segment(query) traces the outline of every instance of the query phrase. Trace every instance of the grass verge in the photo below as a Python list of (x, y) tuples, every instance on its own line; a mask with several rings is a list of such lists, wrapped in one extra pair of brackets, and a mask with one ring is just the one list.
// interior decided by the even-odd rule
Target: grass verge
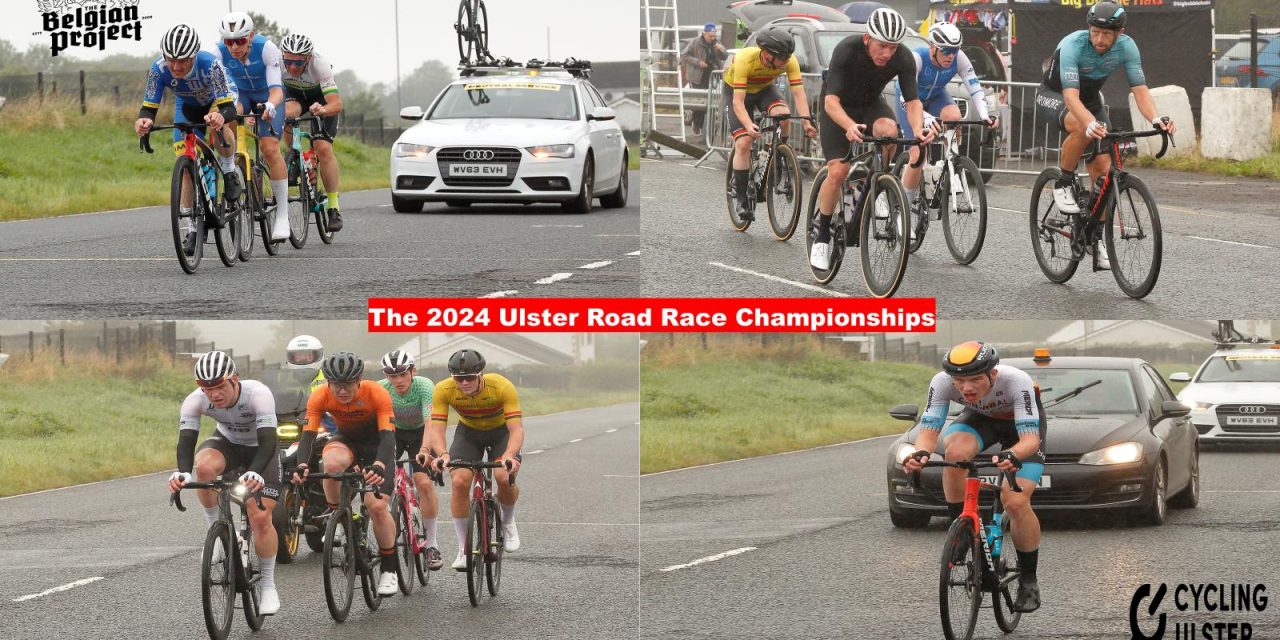
[(1136, 166), (1238, 177), (1254, 177), (1280, 180), (1280, 110), (1273, 111), (1271, 131), (1271, 151), (1264, 156), (1245, 161), (1205, 158), (1198, 147), (1187, 155), (1156, 160), (1150, 156), (1141, 156), (1130, 161)]
[(628, 158), (630, 170), (638, 170), (640, 167), (640, 157), (641, 153), (639, 145), (633, 145), (629, 147), (629, 151)]

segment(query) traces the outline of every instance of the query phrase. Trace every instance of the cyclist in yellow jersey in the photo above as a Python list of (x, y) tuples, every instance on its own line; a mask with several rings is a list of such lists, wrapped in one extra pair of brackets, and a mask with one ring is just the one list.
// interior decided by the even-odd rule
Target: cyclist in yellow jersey
[[(776, 76), (786, 73), (796, 107), (801, 117), (809, 117), (810, 113), (798, 62), (794, 56), (795, 45), (793, 36), (785, 30), (777, 27), (769, 27), (758, 34), (755, 46), (739, 50), (725, 71), (723, 92), (726, 104), (730, 105), (728, 116), (729, 127), (734, 140), (734, 153), (732, 159), (734, 188), (737, 195), (737, 216), (744, 221), (754, 220), (754, 213), (747, 205), (751, 144), (761, 133), (752, 120), (754, 111), (762, 111), (775, 116), (790, 114), (790, 110), (774, 83)], [(803, 125), (806, 136), (816, 137), (817, 131), (812, 122), (805, 120)], [(789, 122), (785, 121), (781, 123), (781, 142), (786, 142), (789, 131)]]
[[(505, 552), (515, 552), (521, 547), (514, 518), (519, 489), (507, 480), (519, 471), (524, 434), (518, 397), (514, 384), (500, 374), (482, 372), (486, 362), (481, 354), (473, 350), (461, 350), (451, 356), (449, 362), (450, 378), (436, 384), (432, 396), (429, 442), (424, 442), (418, 456), (419, 464), (433, 464), (442, 471), (451, 459), (480, 463), (487, 453), (490, 461), (504, 463), (505, 467), (494, 470), (498, 502), (501, 507)], [(454, 468), (451, 472), (451, 494), (450, 507), (459, 544), (457, 557), (452, 566), (455, 570), (465, 571), (466, 560), (462, 550), (466, 539), (468, 507), (473, 470)], [(451, 446), (445, 448), (445, 432), (450, 406), (459, 414), (459, 420)], [(436, 452), (445, 452), (432, 460)]]

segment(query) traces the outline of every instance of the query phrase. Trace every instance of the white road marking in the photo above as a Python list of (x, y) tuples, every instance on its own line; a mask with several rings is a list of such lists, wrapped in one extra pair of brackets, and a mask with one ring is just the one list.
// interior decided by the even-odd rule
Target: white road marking
[(583, 228), (585, 225), (577, 224), (552, 224), (548, 225), (536, 224), (531, 226), (531, 228)]
[(1202, 490), (1203, 492), (1214, 493), (1280, 493), (1280, 490)]
[(579, 269), (594, 269), (606, 266), (613, 264), (613, 261), (599, 261), (580, 266)]
[(605, 475), (602, 477), (609, 478), (638, 478), (638, 475)]
[(534, 525), (556, 525), (579, 526), (608, 526), (631, 527), (639, 527), (638, 523), (617, 523), (595, 522), (532, 522), (522, 520), (519, 526)]
[(613, 429), (609, 429), (604, 432), (606, 433), (612, 433), (617, 431), (617, 429), (615, 428)]
[(674, 565), (661, 569), (662, 572), (667, 572), (687, 568), (741, 554), (756, 549), (756, 547), (746, 547), (728, 551), (718, 554), (698, 559), (686, 564)]
[(568, 442), (571, 443), (575, 443), (579, 442), (583, 440), (582, 438), (578, 438), (570, 441)]
[(542, 449), (537, 450), (531, 451), (524, 455), (530, 455), (540, 453), (546, 451)]
[(126, 480), (138, 478), (146, 476), (170, 474), (177, 469), (171, 469), (164, 471), (147, 473), (135, 475), (123, 478), (115, 478), (79, 484), (53, 488), (26, 493), (0, 497), (0, 501), (16, 498), (81, 487), (89, 486), (109, 482), (114, 482), (118, 480)]
[(1189, 238), (1207, 241), (1217, 242), (1254, 248), (1276, 249), (1276, 247), (1232, 241), (1190, 235), (1186, 236)]
[(394, 206), (391, 204), (382, 204), (380, 205), (376, 205), (376, 208), (382, 208)]
[(790, 280), (776, 276), (727, 265), (717, 262), (709, 262), (710, 265), (745, 274), (752, 275), (773, 281), (798, 287), (806, 290), (836, 297), (851, 297), (850, 295), (840, 292)]
[(79, 580), (66, 584), (48, 589), (44, 591), (19, 597), (12, 600), (14, 602), (20, 602), (64, 591), (105, 579), (99, 576)]
[(118, 261), (123, 261), (127, 262), (136, 261), (173, 261), (174, 257), (136, 258), (91, 258), (87, 257), (71, 258), (20, 258), (13, 257), (9, 258), (0, 258), (0, 261), (9, 262), (26, 262), (59, 261), (86, 262), (99, 261), (107, 262)]
[(520, 293), (516, 290), (507, 290), (505, 291), (500, 291), (487, 294), (479, 297), (482, 298), (498, 298), (510, 296)]
[(641, 251), (637, 250), (626, 254), (626, 255), (631, 256), (637, 256), (641, 254)]
[(550, 276), (535, 281), (534, 284), (545, 285), (554, 283), (569, 278), (574, 274), (570, 273), (557, 273)]

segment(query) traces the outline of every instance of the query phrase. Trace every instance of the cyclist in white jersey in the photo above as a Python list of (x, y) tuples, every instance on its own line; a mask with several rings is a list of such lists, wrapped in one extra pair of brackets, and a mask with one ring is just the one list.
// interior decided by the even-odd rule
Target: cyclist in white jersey
[[(333, 75), (332, 65), (314, 50), (314, 45), (307, 36), (295, 33), (285, 37), (280, 44), (283, 57), (287, 117), (298, 117), (304, 109), (322, 118), (320, 132), (311, 139), (319, 164), (319, 170), (326, 192), (330, 228), (337, 232), (342, 226), (339, 203), (339, 167), (331, 143), (337, 132), (338, 116), (343, 110), (341, 95)], [(286, 147), (291, 143), (291, 135), (285, 137)]]
[[(262, 595), (260, 609), (263, 614), (275, 614), (281, 606), (274, 580), (274, 572), (277, 549), (277, 536), (271, 520), (271, 513), (280, 493), (282, 479), (276, 447), (277, 437), (274, 398), (266, 385), (254, 380), (240, 380), (233, 361), (224, 351), (211, 351), (196, 362), (195, 375), (198, 388), (188, 395), (181, 406), (177, 450), (177, 470), (169, 478), (170, 491), (175, 492), (192, 480), (203, 482), (214, 480), (228, 470), (245, 469), (240, 478), (250, 492), (261, 490), (263, 508), (259, 509), (256, 500), (247, 501), (249, 519), (260, 564)], [(198, 497), (211, 526), (219, 517), (217, 496), (212, 490), (198, 490)], [(217, 422), (216, 432), (195, 451), (202, 416), (209, 416)]]

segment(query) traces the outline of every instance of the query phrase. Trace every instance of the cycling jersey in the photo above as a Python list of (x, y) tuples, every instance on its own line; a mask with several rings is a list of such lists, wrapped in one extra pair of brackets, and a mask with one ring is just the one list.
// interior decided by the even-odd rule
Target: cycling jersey
[(1146, 85), (1139, 51), (1135, 41), (1127, 35), (1122, 34), (1117, 37), (1113, 45), (1106, 53), (1098, 54), (1091, 43), (1088, 30), (1081, 30), (1069, 34), (1061, 40), (1051, 59), (1043, 78), (1043, 85), (1056, 92), (1061, 92), (1067, 88), (1078, 89), (1082, 95), (1096, 94), (1111, 74), (1123, 65), (1130, 86)]
[(197, 389), (188, 394), (181, 407), (179, 429), (200, 432), (201, 415), (207, 415), (217, 421), (216, 431), (233, 444), (247, 446), (258, 446), (258, 429), (275, 429), (277, 425), (274, 398), (266, 384), (252, 380), (240, 380), (240, 395), (235, 404), (227, 408), (214, 407), (202, 389)]
[(294, 74), (292, 70), (297, 67), (285, 67), (283, 81), (292, 98), (295, 93), (297, 100), (305, 100), (323, 101), (322, 97), (331, 94), (339, 94), (339, 89), (335, 80), (331, 64), (317, 53), (313, 53), (309, 62), (301, 74)]
[(175, 78), (162, 57), (154, 61), (148, 73), (143, 103), (143, 109), (158, 110), (166, 88), (174, 94), (179, 105), (186, 103), (200, 105), (231, 105), (237, 98), (237, 86), (230, 78), (215, 54), (205, 51), (199, 51), (190, 72), (184, 78)]
[[(883, 100), (881, 94), (887, 84), (896, 77), (899, 81), (902, 95), (907, 102), (918, 98), (916, 75), (911, 51), (900, 45), (884, 67), (876, 66), (861, 38), (849, 37), (839, 43), (832, 54), (832, 60), (825, 80), (824, 95), (836, 95), (840, 100), (841, 106), (847, 111)], [(870, 125), (871, 121), (860, 123)]]
[(217, 46), (220, 58), (228, 75), (236, 85), (241, 93), (245, 93), (265, 96), (269, 89), (282, 86), (281, 75), (281, 53), (279, 48), (262, 34), (256, 34), (251, 41), (249, 51), (244, 61), (236, 59), (222, 40), (218, 41)]
[(736, 92), (744, 92), (754, 94), (773, 84), (774, 79), (785, 72), (790, 86), (802, 86), (803, 80), (796, 56), (789, 57), (784, 69), (774, 69), (764, 64), (760, 58), (761, 49), (757, 47), (746, 47), (736, 53), (733, 60), (724, 72), (724, 82)]
[(395, 427), (397, 431), (406, 430), (421, 430), (424, 426), (425, 420), (430, 414), (434, 384), (430, 379), (422, 376), (414, 376), (408, 392), (403, 396), (398, 394), (390, 380), (384, 379), (378, 383), (387, 390), (392, 400)]
[(956, 402), (982, 415), (999, 419), (1012, 420), (1018, 434), (1039, 432), (1041, 425), (1041, 417), (1037, 407), (1038, 386), (1025, 371), (1006, 365), (997, 365), (995, 377), (989, 392), (975, 403), (968, 403), (953, 383), (950, 375), (941, 371), (931, 380), (925, 412), (920, 424), (924, 429), (940, 430), (945, 422), (950, 402)]
[(327, 385), (317, 389), (311, 395), (307, 405), (307, 424), (303, 431), (320, 431), (322, 413), (328, 412), (333, 417), (339, 435), (356, 440), (377, 440), (381, 431), (394, 432), (393, 413), (390, 394), (374, 381), (362, 380), (352, 401), (343, 405), (335, 398)]
[(461, 392), (452, 377), (436, 383), (432, 399), (431, 420), (438, 422), (447, 422), (450, 406), (456, 410), (461, 424), (474, 429), (485, 431), (505, 426), (508, 420), (521, 418), (521, 412), (517, 392), (513, 384), (500, 374), (487, 373), (482, 375), (482, 383), (475, 395), (469, 396)]
[[(919, 98), (926, 105), (940, 101), (951, 102), (947, 86), (952, 78), (958, 74), (970, 97), (970, 103), (980, 119), (986, 120), (988, 116), (985, 99), (985, 93), (967, 55), (962, 51), (958, 51), (949, 67), (938, 67), (930, 54), (930, 48), (925, 46), (912, 51), (917, 71), (917, 90)], [(899, 104), (905, 104), (900, 85), (896, 88)], [(934, 117), (940, 114), (929, 111)]]

